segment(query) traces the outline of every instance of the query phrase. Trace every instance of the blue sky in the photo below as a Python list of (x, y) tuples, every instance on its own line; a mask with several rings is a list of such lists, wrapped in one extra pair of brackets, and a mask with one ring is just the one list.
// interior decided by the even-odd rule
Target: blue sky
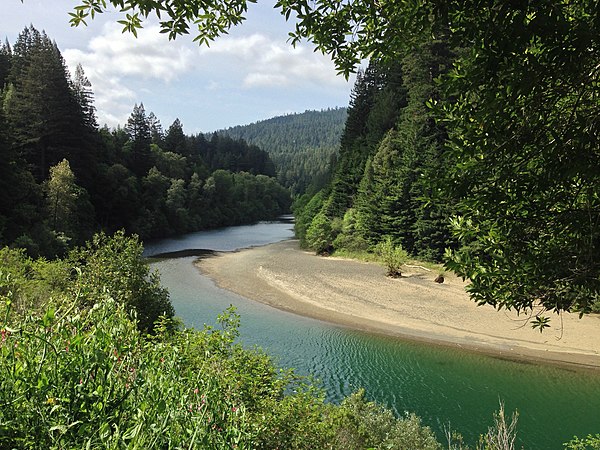
[(153, 111), (166, 129), (176, 117), (181, 120), (187, 133), (207, 132), (231, 126), (245, 124), (289, 113), (347, 105), (353, 82), (337, 75), (329, 57), (314, 52), (308, 43), (293, 48), (286, 40), (292, 27), (272, 6), (272, 1), (262, 1), (249, 7), (248, 20), (206, 48), (192, 42), (192, 36), (185, 36), (172, 41), (159, 32), (156, 22), (146, 22), (137, 39), (130, 34), (122, 34), (118, 13), (110, 12), (100, 15), (86, 27), (71, 28), (68, 13), (79, 2), (72, 0), (4, 0), (0, 17), (0, 38), (7, 38), (11, 44), (25, 27), (32, 24), (55, 40), (73, 73), (77, 63), (81, 63), (93, 86), (99, 122), (113, 127), (125, 123), (135, 104), (143, 102), (147, 112)]

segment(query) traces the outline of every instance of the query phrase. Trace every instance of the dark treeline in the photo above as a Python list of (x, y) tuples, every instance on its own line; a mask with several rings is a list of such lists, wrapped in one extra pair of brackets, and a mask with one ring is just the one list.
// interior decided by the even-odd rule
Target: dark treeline
[(346, 125), (341, 140), (339, 155), (329, 184), (315, 196), (308, 194), (299, 199), (295, 207), (298, 212), (297, 233), (304, 243), (319, 252), (343, 249), (357, 251), (372, 249), (385, 238), (390, 237), (394, 245), (400, 246), (413, 255), (426, 260), (441, 261), (445, 248), (454, 245), (449, 228), (449, 218), (453, 211), (451, 207), (432, 198), (428, 181), (436, 172), (444, 169), (441, 156), (446, 134), (442, 126), (435, 124), (425, 103), (438, 95), (435, 80), (451, 63), (452, 53), (443, 41), (438, 40), (424, 43), (400, 61), (389, 63), (373, 60), (364, 72), (359, 72), (352, 94)]
[(325, 185), (329, 180), (330, 166), (337, 152), (347, 115), (347, 108), (334, 108), (320, 111), (306, 111), (302, 113), (280, 116), (246, 125), (233, 127), (218, 132), (219, 134), (245, 140), (250, 143), (258, 146), (268, 152), (278, 169), (277, 174), (278, 181), (283, 185), (291, 190), (292, 194), (302, 194), (309, 191), (314, 193)]
[(143, 240), (201, 229), (245, 223), (273, 218), (289, 210), (290, 194), (275, 180), (276, 170), (267, 153), (244, 141), (216, 135), (207, 140), (203, 135), (186, 136), (178, 119), (165, 131), (153, 113), (147, 113), (142, 104), (136, 105), (126, 124), (116, 129), (98, 128), (91, 86), (80, 66), (71, 77), (55, 43), (44, 33), (30, 27), (22, 32), (13, 46), (6, 42), (0, 49), (0, 82), (2, 105), (0, 114), (0, 244), (24, 247), (33, 255), (60, 255), (70, 246), (82, 243), (100, 229), (111, 233), (119, 229), (138, 234)]

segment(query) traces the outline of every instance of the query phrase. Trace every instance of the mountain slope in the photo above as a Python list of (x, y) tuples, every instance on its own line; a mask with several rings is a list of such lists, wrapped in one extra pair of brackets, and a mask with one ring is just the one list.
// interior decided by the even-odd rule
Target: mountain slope
[(290, 188), (293, 194), (302, 194), (313, 182), (320, 186), (327, 175), (330, 160), (337, 151), (347, 116), (347, 108), (335, 108), (318, 111), (307, 111), (300, 113), (280, 116), (246, 125), (233, 127), (224, 130), (220, 130), (216, 133), (227, 135), (235, 139), (242, 139), (267, 151), (277, 167), (278, 179), (282, 185)]

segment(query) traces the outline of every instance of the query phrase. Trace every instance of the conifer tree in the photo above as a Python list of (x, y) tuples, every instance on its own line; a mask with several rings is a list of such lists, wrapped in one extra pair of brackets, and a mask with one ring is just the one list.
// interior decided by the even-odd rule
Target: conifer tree
[(152, 156), (150, 146), (152, 140), (150, 126), (143, 104), (138, 105), (134, 105), (133, 111), (128, 120), (125, 129), (129, 137), (128, 156), (129, 165), (132, 171), (139, 177), (145, 176), (153, 165)]
[(428, 39), (417, 46), (415, 50), (403, 58), (406, 85), (409, 93), (409, 103), (403, 112), (398, 126), (401, 141), (400, 145), (404, 147), (403, 163), (406, 179), (400, 176), (399, 182), (404, 182), (407, 187), (405, 194), (411, 200), (406, 202), (409, 211), (404, 211), (403, 215), (413, 217), (404, 221), (406, 225), (412, 220), (412, 226), (405, 231), (411, 237), (401, 244), (411, 253), (430, 260), (441, 261), (445, 249), (454, 245), (449, 226), (449, 220), (453, 213), (451, 204), (435, 195), (430, 181), (440, 177), (448, 169), (449, 161), (444, 157), (447, 135), (443, 125), (434, 121), (433, 112), (426, 106), (429, 101), (437, 101), (440, 97), (439, 86), (436, 79), (450, 69), (454, 55), (447, 44), (447, 37), (441, 32), (439, 39)]
[(0, 92), (4, 90), (9, 76), (12, 56), (12, 50), (7, 39), (4, 44), (0, 48)]
[(183, 131), (183, 126), (177, 117), (169, 128), (164, 139), (164, 146), (165, 150), (180, 154), (188, 157), (189, 153), (185, 135)]
[(152, 140), (152, 144), (158, 145), (159, 147), (163, 145), (164, 133), (160, 120), (156, 116), (153, 112), (149, 112), (147, 119), (150, 127), (151, 138)]
[[(394, 245), (401, 245), (406, 251), (412, 251), (414, 238), (412, 232), (412, 227), (414, 223), (414, 213), (413, 208), (415, 201), (411, 196), (410, 190), (414, 181), (414, 168), (410, 166), (414, 163), (414, 142), (410, 143), (400, 139), (401, 132), (391, 131), (382, 141), (373, 159), (372, 166), (372, 196), (368, 205), (368, 213), (375, 237), (378, 242), (385, 236), (393, 240)], [(407, 146), (403, 148), (405, 144), (413, 144)]]
[(87, 128), (96, 129), (98, 126), (96, 115), (96, 109), (94, 105), (94, 96), (91, 87), (92, 86), (89, 80), (86, 76), (83, 68), (81, 64), (77, 64), (75, 74), (73, 81), (73, 91), (76, 100), (83, 115), (84, 123)]
[(84, 114), (79, 105), (62, 56), (55, 43), (50, 40), (46, 34), (30, 26), (22, 32), (14, 45), (9, 82), (12, 86), (11, 95), (5, 102), (7, 115), (11, 125), (17, 151), (31, 166), (32, 172), (39, 182), (47, 178), (49, 168), (65, 158), (69, 160), (80, 178), (88, 185), (92, 177), (94, 158), (94, 151), (90, 148), (91, 140), (91, 130), (86, 127)]
[(41, 192), (27, 168), (25, 161), (20, 158), (13, 146), (9, 128), (2, 109), (0, 107), (0, 151), (2, 155), (0, 159), (0, 245), (6, 245), (11, 243), (20, 236), (29, 235), (36, 223), (41, 223), (42, 218), (40, 206), (42, 202)]

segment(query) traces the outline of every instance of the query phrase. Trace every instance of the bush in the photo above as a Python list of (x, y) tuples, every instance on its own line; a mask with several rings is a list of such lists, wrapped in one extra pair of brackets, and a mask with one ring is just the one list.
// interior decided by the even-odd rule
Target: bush
[(11, 314), (24, 315), (29, 312), (42, 309), (50, 297), (59, 298), (69, 285), (70, 281), (70, 268), (63, 260), (49, 261), (42, 259), (34, 260), (27, 256), (24, 249), (12, 249), (5, 247), (0, 250), (0, 295), (7, 295), (10, 291), (12, 304), (10, 310)]
[(441, 446), (437, 441), (431, 429), (422, 425), (420, 419), (412, 413), (400, 418), (395, 418), (392, 412), (373, 402), (368, 402), (365, 398), (363, 389), (343, 400), (339, 412), (341, 420), (336, 428), (336, 436), (337, 440), (335, 448), (344, 449), (362, 449), (366, 448), (389, 449), (399, 449), (441, 450)]
[(77, 249), (70, 253), (69, 262), (79, 270), (80, 275), (77, 279), (73, 288), (77, 293), (82, 302), (91, 305), (105, 292), (119, 303), (125, 305), (126, 311), (135, 312), (140, 330), (147, 332), (152, 330), (155, 322), (159, 317), (164, 316), (170, 318), (174, 316), (174, 310), (170, 301), (168, 293), (160, 284), (158, 272), (151, 273), (148, 265), (142, 257), (143, 247), (136, 236), (128, 237), (122, 230), (111, 236), (101, 233), (94, 236), (92, 241), (82, 248)]
[[(174, 330), (168, 319), (162, 319), (149, 339), (144, 338), (123, 305), (113, 300), (105, 293), (92, 308), (84, 309), (76, 304), (49, 307), (42, 315), (11, 320), (1, 324), (0, 363), (3, 368), (0, 383), (0, 448), (38, 449), (83, 448), (98, 449), (145, 448), (273, 449), (349, 448), (349, 443), (380, 448), (434, 449), (432, 433), (414, 417), (394, 419), (390, 411), (364, 400), (362, 394), (352, 397), (339, 407), (324, 403), (323, 393), (289, 371), (279, 372), (264, 353), (245, 350), (236, 343), (238, 319), (230, 310), (220, 318), (221, 330), (206, 327), (203, 331)], [(4, 295), (0, 309), (0, 317), (7, 317), (8, 297)]]
[(231, 449), (246, 441), (242, 448), (249, 448), (250, 430), (243, 405), (236, 404), (216, 370), (197, 371), (197, 365), (189, 363), (202, 354), (210, 369), (215, 355), (221, 360), (224, 335), (177, 333), (162, 341), (145, 341), (124, 307), (105, 295), (88, 311), (74, 305), (70, 308), (49, 308), (40, 320), (32, 317), (2, 328), (2, 343), (0, 357), (4, 372), (0, 380), (0, 448), (49, 449), (70, 448), (187, 448), (192, 443), (198, 448)]
[(400, 246), (394, 245), (392, 238), (388, 236), (385, 240), (377, 244), (376, 248), (376, 252), (383, 260), (388, 270), (387, 275), (391, 277), (401, 277), (401, 267), (408, 259), (408, 253)]

